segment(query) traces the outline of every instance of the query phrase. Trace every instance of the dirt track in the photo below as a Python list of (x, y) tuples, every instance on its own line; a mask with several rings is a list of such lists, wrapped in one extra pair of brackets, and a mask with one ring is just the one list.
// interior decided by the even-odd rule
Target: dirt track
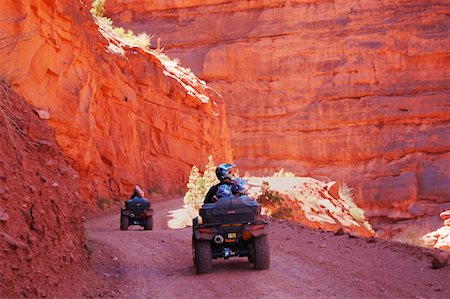
[[(450, 298), (450, 267), (434, 270), (430, 268), (427, 255), (423, 250), (399, 244), (355, 238), (350, 238), (346, 235), (336, 236), (332, 233), (310, 230), (299, 225), (282, 221), (271, 221), (270, 231), (271, 255), (271, 266), (269, 270), (255, 271), (244, 258), (234, 258), (227, 260), (215, 260), (213, 264), (214, 273), (196, 276), (191, 257), (191, 229), (168, 229), (167, 224), (169, 211), (180, 208), (182, 204), (181, 198), (154, 204), (155, 214), (155, 227), (153, 231), (144, 231), (135, 226), (128, 231), (119, 231), (119, 213), (89, 220), (87, 224), (88, 237), (91, 242), (95, 242), (109, 249), (112, 254), (110, 258), (120, 265), (115, 285), (121, 291), (114, 297), (123, 298), (315, 298), (321, 297), (326, 298)], [(101, 269), (106, 277), (113, 276), (107, 268)]]

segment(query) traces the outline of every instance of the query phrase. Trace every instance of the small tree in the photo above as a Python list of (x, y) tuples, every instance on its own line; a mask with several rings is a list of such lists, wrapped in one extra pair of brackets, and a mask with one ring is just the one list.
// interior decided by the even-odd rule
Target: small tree
[(188, 191), (186, 193), (183, 200), (185, 208), (187, 209), (192, 218), (198, 215), (198, 210), (202, 205), (205, 197), (210, 188), (211, 187), (218, 182), (215, 173), (215, 167), (214, 162), (212, 156), (209, 156), (207, 165), (205, 166), (205, 170), (202, 176), (197, 166), (192, 167), (187, 186)]
[(187, 185), (188, 190), (185, 195), (183, 200), (185, 205), (197, 209), (199, 208), (199, 203), (198, 198), (201, 197), (202, 192), (201, 191), (197, 186), (198, 186), (202, 185), (202, 181), (203, 179), (199, 171), (198, 167), (194, 165), (191, 170), (191, 172), (189, 177), (189, 181)]
[(107, 0), (95, 0), (92, 4), (92, 6), (90, 12), (95, 16), (99, 17), (103, 17), (104, 16), (105, 8), (104, 9), (105, 1)]

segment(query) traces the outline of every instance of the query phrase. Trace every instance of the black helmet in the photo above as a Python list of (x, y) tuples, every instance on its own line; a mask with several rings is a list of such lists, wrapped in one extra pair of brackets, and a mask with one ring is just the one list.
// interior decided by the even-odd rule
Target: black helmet
[(232, 177), (230, 173), (231, 168), (235, 167), (235, 164), (221, 164), (216, 168), (216, 172), (217, 178), (221, 181), (223, 181), (227, 179), (232, 179)]

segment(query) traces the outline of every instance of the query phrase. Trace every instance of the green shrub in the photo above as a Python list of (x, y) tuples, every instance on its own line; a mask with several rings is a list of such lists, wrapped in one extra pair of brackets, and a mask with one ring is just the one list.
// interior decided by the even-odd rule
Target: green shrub
[(282, 206), (276, 210), (276, 211), (271, 214), (272, 217), (276, 219), (292, 219), (293, 217), (293, 209), (288, 207)]
[(112, 33), (121, 39), (135, 46), (145, 49), (149, 49), (151, 44), (151, 40), (152, 36), (144, 32), (137, 35), (131, 30), (127, 30), (121, 27), (115, 26), (114, 25), (112, 20), (104, 16), (105, 10), (104, 6), (106, 0), (95, 0), (92, 4), (91, 10), (90, 11), (96, 20), (99, 26), (103, 28), (103, 29)]
[(95, 0), (92, 4), (91, 10), (90, 11), (92, 15), (99, 17), (103, 17), (104, 15), (105, 10), (104, 5), (106, 0)]
[(278, 191), (275, 191), (269, 188), (269, 186), (268, 182), (264, 181), (261, 187), (261, 192), (257, 197), (257, 201), (263, 205), (263, 206), (270, 205), (276, 207), (280, 207), (283, 203), (285, 200), (279, 193)]
[(189, 177), (189, 181), (187, 185), (187, 191), (183, 199), (185, 206), (192, 208), (194, 210), (199, 210), (203, 203), (205, 197), (210, 188), (211, 187), (219, 182), (215, 174), (216, 167), (214, 164), (212, 156), (207, 157), (209, 161), (205, 168), (205, 173), (201, 174), (197, 166), (193, 166)]
[(111, 208), (113, 206), (113, 202), (112, 199), (99, 196), (99, 197), (96, 198), (96, 204), (100, 209), (104, 209)]

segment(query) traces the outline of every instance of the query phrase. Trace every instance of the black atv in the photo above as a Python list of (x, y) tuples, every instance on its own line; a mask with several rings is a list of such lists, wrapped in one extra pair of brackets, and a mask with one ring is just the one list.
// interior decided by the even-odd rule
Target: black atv
[(202, 274), (212, 272), (212, 259), (222, 258), (227, 259), (231, 257), (248, 257), (248, 261), (253, 264), (255, 270), (269, 269), (270, 261), (270, 256), (268, 236), (268, 222), (259, 219), (261, 208), (260, 204), (255, 201), (251, 200), (246, 196), (233, 196), (220, 199), (215, 203), (204, 204), (200, 211), (200, 215), (203, 223), (199, 224), (199, 217), (193, 218), (193, 229), (192, 244), (194, 264), (196, 266), (197, 274)]
[(125, 208), (121, 208), (120, 225), (120, 230), (128, 230), (129, 225), (139, 225), (144, 227), (144, 230), (153, 230), (153, 210), (149, 201), (145, 200), (129, 200), (125, 202)]

